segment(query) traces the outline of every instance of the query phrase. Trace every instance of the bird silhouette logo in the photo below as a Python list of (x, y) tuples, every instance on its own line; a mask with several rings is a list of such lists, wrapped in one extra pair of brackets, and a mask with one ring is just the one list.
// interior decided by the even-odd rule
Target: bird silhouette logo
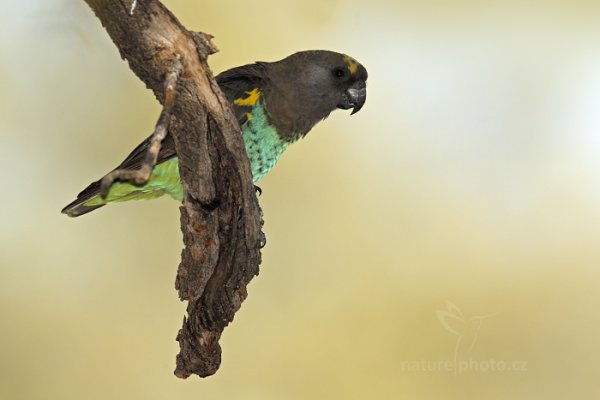
[(498, 314), (496, 313), (480, 316), (473, 316), (467, 319), (460, 309), (452, 302), (446, 300), (446, 309), (436, 310), (436, 316), (444, 328), (449, 332), (457, 336), (454, 352), (454, 361), (455, 365), (459, 359), (470, 355), (478, 339), (479, 333), (484, 320)]

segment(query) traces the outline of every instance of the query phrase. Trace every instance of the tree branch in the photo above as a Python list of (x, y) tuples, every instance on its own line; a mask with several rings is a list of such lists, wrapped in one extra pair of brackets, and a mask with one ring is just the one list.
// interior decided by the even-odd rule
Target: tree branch
[[(221, 350), (218, 342), (224, 327), (233, 320), (234, 315), (247, 295), (246, 286), (257, 273), (260, 262), (260, 248), (264, 238), (261, 231), (262, 218), (238, 124), (206, 63), (207, 56), (216, 51), (209, 35), (187, 31), (171, 13), (157, 0), (85, 0), (98, 17), (133, 72), (152, 90), (159, 101), (168, 109), (168, 92), (163, 86), (180, 63), (183, 68), (176, 84), (176, 97), (171, 110), (172, 114), (168, 129), (175, 142), (185, 194), (181, 209), (181, 226), (185, 246), (176, 279), (176, 287), (182, 300), (188, 300), (187, 315), (177, 337), (180, 347), (175, 373), (178, 377), (185, 378), (192, 374), (207, 376), (215, 373), (220, 365)], [(152, 165), (155, 161), (149, 152), (148, 158)], [(161, 139), (159, 133), (156, 138), (159, 144)]]

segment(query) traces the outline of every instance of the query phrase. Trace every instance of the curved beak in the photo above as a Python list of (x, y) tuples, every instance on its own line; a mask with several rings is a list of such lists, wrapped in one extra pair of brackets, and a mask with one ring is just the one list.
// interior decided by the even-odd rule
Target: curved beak
[(358, 112), (363, 106), (366, 100), (366, 81), (358, 81), (347, 90), (346, 93), (348, 97), (349, 103), (353, 106), (353, 110), (351, 114), (352, 115)]
[(338, 108), (346, 110), (347, 109), (353, 108), (351, 115), (357, 113), (363, 106), (365, 102), (366, 98), (366, 82), (363, 80), (356, 82), (342, 94), (342, 100), (337, 106)]

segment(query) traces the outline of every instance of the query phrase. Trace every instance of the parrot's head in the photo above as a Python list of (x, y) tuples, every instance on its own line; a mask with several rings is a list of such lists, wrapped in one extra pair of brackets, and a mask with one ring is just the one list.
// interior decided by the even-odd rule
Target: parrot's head
[(368, 75), (365, 67), (353, 58), (347, 55), (335, 52), (322, 50), (311, 50), (298, 52), (280, 61), (269, 64), (273, 78), (272, 82), (278, 93), (284, 93), (284, 96), (278, 96), (278, 104), (268, 104), (272, 107), (283, 110), (289, 117), (292, 113), (305, 122), (305, 129), (301, 129), (296, 133), (304, 134), (318, 122), (326, 117), (336, 109), (352, 109), (352, 114), (358, 112), (364, 105), (366, 98), (366, 82)]

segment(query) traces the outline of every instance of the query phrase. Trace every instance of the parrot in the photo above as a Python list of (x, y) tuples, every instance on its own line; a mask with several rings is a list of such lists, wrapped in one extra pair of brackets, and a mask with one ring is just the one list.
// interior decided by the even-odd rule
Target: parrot
[[(295, 53), (281, 60), (273, 62), (256, 62), (227, 70), (216, 76), (216, 81), (229, 103), (239, 123), (246, 152), (250, 162), (253, 183), (257, 182), (273, 168), (289, 145), (306, 135), (317, 123), (326, 118), (336, 109), (352, 110), (351, 114), (358, 112), (366, 102), (366, 82), (368, 75), (364, 66), (348, 55), (326, 50), (308, 50)], [(86, 214), (109, 203), (143, 199), (154, 199), (166, 194), (181, 202), (185, 194), (179, 173), (179, 165), (173, 138), (168, 133), (162, 143), (156, 164), (152, 169), (149, 179), (141, 185), (117, 180), (111, 185), (107, 194), (103, 197), (100, 192), (100, 179), (90, 184), (70, 203), (61, 210), (66, 216), (77, 217)], [(130, 153), (116, 169), (138, 169), (144, 159), (150, 142), (148, 137)]]

